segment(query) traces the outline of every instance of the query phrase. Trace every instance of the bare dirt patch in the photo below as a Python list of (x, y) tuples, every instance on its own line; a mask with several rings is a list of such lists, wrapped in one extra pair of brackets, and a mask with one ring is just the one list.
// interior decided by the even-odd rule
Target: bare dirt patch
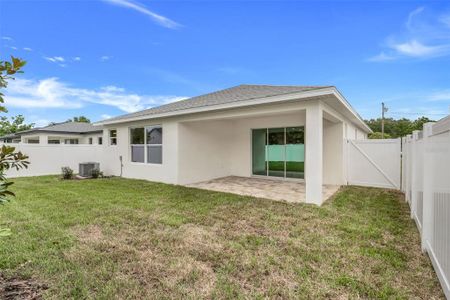
[(83, 226), (78, 226), (72, 229), (73, 234), (75, 235), (80, 242), (87, 243), (94, 243), (99, 242), (104, 238), (103, 233), (100, 226), (96, 225), (88, 225), (90, 226), (81, 227)]
[(16, 277), (7, 278), (2, 274), (0, 272), (0, 299), (7, 300), (23, 300), (29, 300), (42, 299), (42, 293), (47, 287), (46, 285), (31, 279), (23, 279)]

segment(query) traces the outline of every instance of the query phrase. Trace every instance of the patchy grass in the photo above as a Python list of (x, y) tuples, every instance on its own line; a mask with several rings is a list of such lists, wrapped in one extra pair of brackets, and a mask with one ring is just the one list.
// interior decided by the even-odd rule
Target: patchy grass
[(320, 208), (304, 204), (291, 204), (235, 195), (143, 181), (117, 178), (79, 181), (62, 181), (53, 176), (15, 179), (16, 199), (0, 208), (0, 227), (8, 227), (13, 231), (11, 236), (0, 238), (0, 270), (6, 278), (31, 279), (48, 287), (43, 293), (44, 297), (57, 299), (72, 298), (122, 299), (127, 298), (408, 298), (432, 299), (444, 297), (428, 258), (421, 253), (418, 233), (412, 221), (402, 195), (396, 192), (372, 188), (347, 187)]

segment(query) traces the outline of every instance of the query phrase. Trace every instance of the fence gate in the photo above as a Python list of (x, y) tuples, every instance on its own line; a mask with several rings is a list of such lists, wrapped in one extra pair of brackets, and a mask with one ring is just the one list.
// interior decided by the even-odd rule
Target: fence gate
[(380, 139), (378, 140), (347, 140), (347, 181), (349, 185), (354, 185), (401, 189), (401, 139)]

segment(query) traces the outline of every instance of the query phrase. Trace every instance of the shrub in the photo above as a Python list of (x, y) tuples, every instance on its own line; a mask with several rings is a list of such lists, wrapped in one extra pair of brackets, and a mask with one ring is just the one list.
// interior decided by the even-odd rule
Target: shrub
[(91, 173), (91, 177), (95, 179), (96, 178), (102, 177), (103, 175), (103, 174), (99, 169), (95, 168), (93, 169), (92, 169)]
[(73, 170), (69, 167), (65, 166), (67, 167), (62, 167), (62, 178), (65, 179), (72, 179), (73, 177)]

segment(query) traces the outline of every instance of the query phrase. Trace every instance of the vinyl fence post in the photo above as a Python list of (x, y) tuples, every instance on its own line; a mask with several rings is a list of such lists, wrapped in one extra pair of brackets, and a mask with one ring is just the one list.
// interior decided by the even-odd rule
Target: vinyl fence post
[(425, 123), (423, 129), (423, 141), (424, 145), (423, 149), (424, 153), (423, 158), (423, 208), (422, 234), (421, 239), (422, 251), (426, 252), (425, 251), (429, 250), (429, 245), (432, 244), (433, 230), (433, 213), (434, 209), (433, 204), (433, 194), (432, 190), (433, 174), (432, 147), (430, 137), (432, 135), (432, 131), (433, 123)]
[(411, 135), (407, 135), (406, 138), (406, 150), (407, 148), (406, 155), (406, 169), (405, 173), (406, 180), (405, 187), (406, 193), (406, 197), (405, 197), (409, 206), (411, 207), (411, 176), (412, 156), (412, 145), (411, 141), (412, 139)]
[(411, 148), (412, 156), (411, 154), (412, 159), (411, 172), (411, 218), (413, 218), (417, 211), (417, 176), (420, 174), (417, 174), (417, 165), (419, 162), (418, 152), (417, 145), (418, 135), (419, 131), (415, 130), (417, 131), (413, 131), (412, 136)]

